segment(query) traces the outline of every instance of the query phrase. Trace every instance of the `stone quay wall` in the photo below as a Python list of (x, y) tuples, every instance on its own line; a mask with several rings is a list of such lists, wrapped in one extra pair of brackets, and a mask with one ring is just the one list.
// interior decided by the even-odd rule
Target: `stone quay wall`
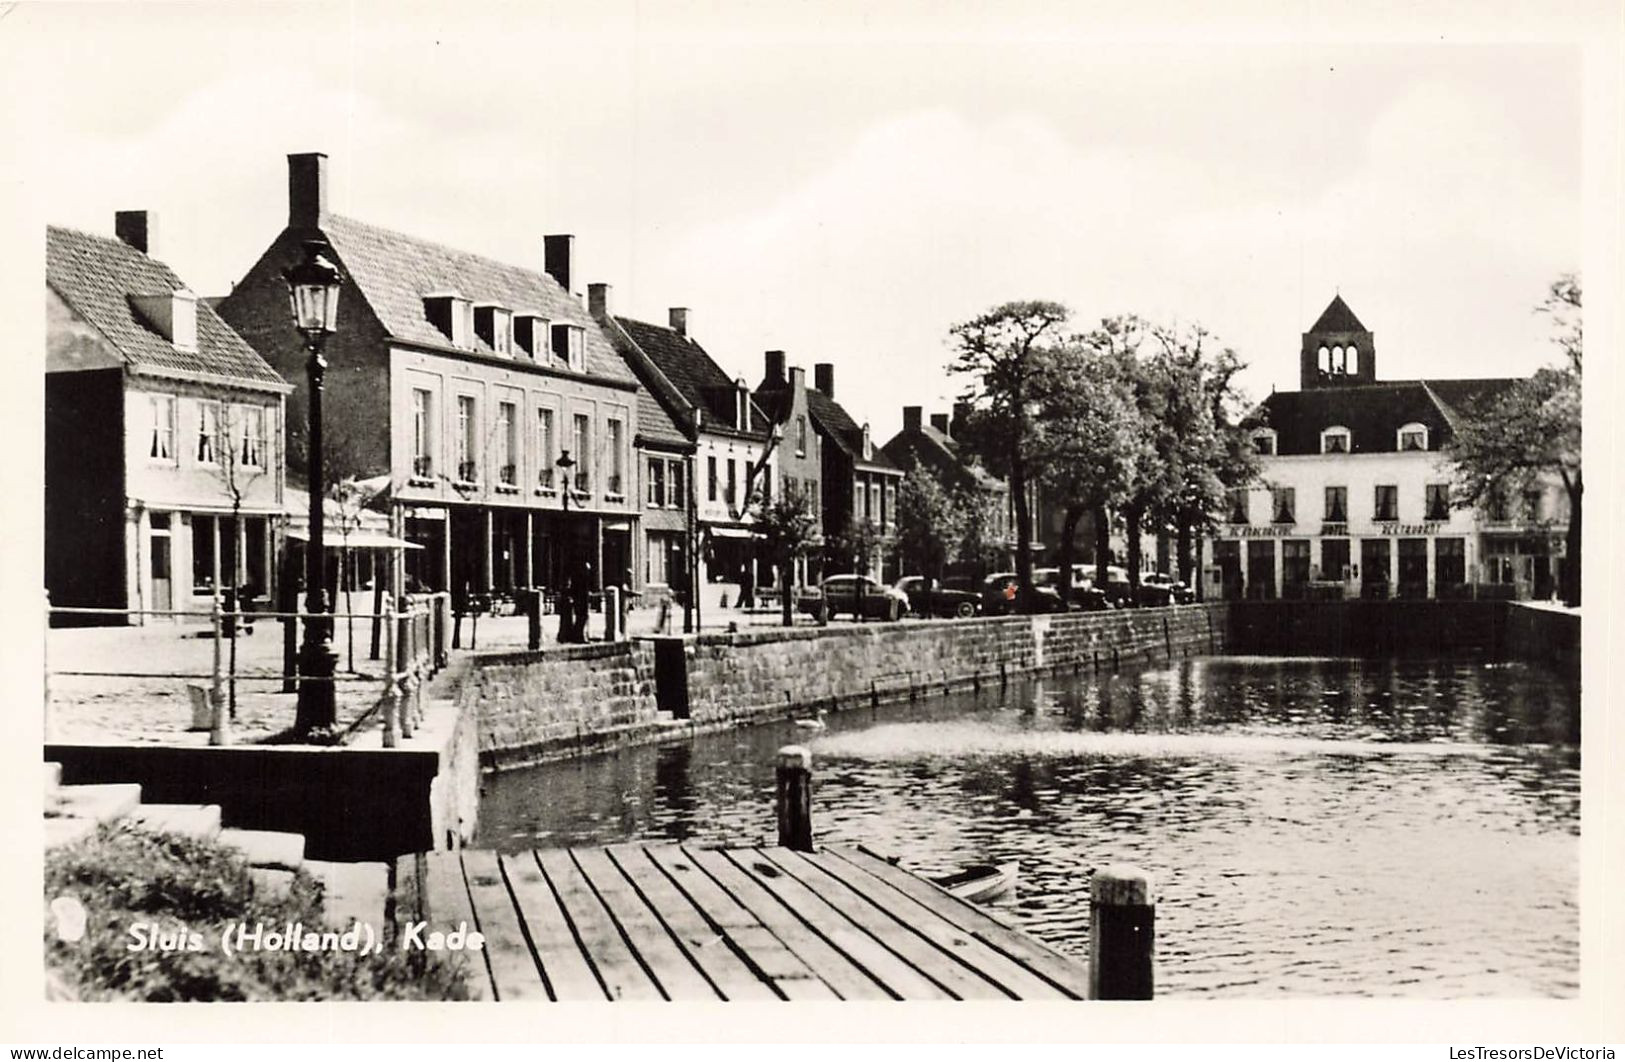
[(1508, 607), (1505, 637), (1507, 655), (1515, 658), (1545, 665), (1575, 681), (1579, 681), (1581, 664), (1581, 621), (1579, 612), (1512, 602)]

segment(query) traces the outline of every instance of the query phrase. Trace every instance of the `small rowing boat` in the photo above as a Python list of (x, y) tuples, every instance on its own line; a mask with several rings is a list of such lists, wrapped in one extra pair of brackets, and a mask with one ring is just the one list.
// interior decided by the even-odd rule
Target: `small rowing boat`
[(1015, 861), (998, 864), (974, 865), (952, 874), (932, 879), (937, 886), (965, 901), (975, 903), (989, 903), (1006, 898), (1014, 893), (1018, 874), (1018, 865)]

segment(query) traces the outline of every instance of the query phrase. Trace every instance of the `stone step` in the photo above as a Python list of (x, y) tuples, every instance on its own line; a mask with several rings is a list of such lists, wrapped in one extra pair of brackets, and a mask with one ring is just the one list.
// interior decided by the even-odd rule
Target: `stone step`
[(132, 811), (125, 819), (151, 831), (171, 833), (204, 840), (213, 839), (221, 833), (222, 808), (218, 805), (143, 804)]
[(57, 803), (47, 813), (48, 817), (68, 817), (89, 819), (95, 822), (110, 822), (126, 816), (140, 803), (141, 788), (139, 784), (64, 785), (57, 790)]
[(346, 930), (354, 920), (370, 924), (377, 933), (385, 929), (385, 914), (389, 888), (387, 864), (370, 862), (353, 863), (310, 860), (304, 863), (304, 869), (322, 883), (324, 913), (329, 925)]
[(228, 828), (220, 831), (217, 839), (222, 845), (237, 849), (251, 866), (291, 870), (299, 869), (303, 862), (305, 839), (303, 835), (283, 832)]
[(57, 818), (47, 817), (44, 822), (44, 841), (46, 850), (71, 844), (90, 836), (96, 831), (98, 824), (96, 820), (88, 818)]

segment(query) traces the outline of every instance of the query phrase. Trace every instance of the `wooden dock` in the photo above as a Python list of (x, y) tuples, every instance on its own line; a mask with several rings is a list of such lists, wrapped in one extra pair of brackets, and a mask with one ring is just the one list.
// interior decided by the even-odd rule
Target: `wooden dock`
[(717, 848), (664, 844), (526, 851), (512, 854), (473, 849), (405, 856), (395, 864), (394, 924), (420, 920), (443, 932), (463, 921), (486, 936), (485, 950), (472, 956), (468, 983), (474, 998), (497, 1000), (595, 1000), (1080, 999), (1088, 997), (1089, 969), (930, 883), (860, 849), (830, 846), (806, 853), (781, 847)]

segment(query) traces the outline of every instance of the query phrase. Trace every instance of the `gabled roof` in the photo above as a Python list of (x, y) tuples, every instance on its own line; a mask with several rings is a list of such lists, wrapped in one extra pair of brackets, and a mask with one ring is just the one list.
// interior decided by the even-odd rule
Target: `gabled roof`
[[(426, 295), (452, 291), (477, 303), (497, 303), (518, 313), (537, 312), (552, 322), (577, 324), (585, 330), (584, 365), (587, 374), (626, 383), (635, 382), (630, 370), (616, 354), (584, 307), (548, 274), (511, 265), (330, 213), (323, 216), (322, 231), (384, 328), (396, 339), (447, 348), (449, 340), (427, 317), (423, 300)], [(474, 349), (495, 356), (494, 351), (476, 337)]]
[(117, 239), (50, 225), (47, 229), (47, 284), (106, 339), (132, 369), (198, 374), (236, 383), (269, 383), (286, 390), (282, 377), (220, 317), (206, 300), (197, 299), (197, 351), (183, 351), (150, 326), (137, 314), (130, 297), (160, 295), (187, 288), (169, 267)]
[[(704, 427), (708, 430), (734, 431), (736, 384), (698, 343), (670, 328), (617, 316), (616, 321), (626, 335), (646, 356), (673, 386), (687, 403), (704, 411)], [(765, 437), (769, 430), (769, 420), (759, 405), (752, 399), (749, 410), (749, 434)]]
[(651, 445), (664, 449), (689, 451), (693, 449), (693, 443), (686, 436), (663, 404), (656, 399), (649, 389), (640, 386), (637, 393), (637, 435), (640, 444)]
[(872, 457), (865, 459), (862, 452), (863, 430), (838, 403), (814, 387), (807, 391), (809, 413), (823, 435), (830, 439), (855, 462), (877, 469), (901, 471), (884, 453), (880, 447), (875, 446)]
[(1309, 333), (1332, 333), (1363, 332), (1367, 330), (1344, 301), (1338, 293), (1310, 329)]
[(954, 475), (985, 490), (1005, 489), (1004, 482), (988, 473), (975, 459), (968, 459), (959, 443), (929, 423), (922, 423), (919, 428), (902, 430), (881, 448), (897, 467), (907, 469), (916, 465), (921, 465)]
[(1276, 453), (1287, 456), (1320, 453), (1321, 431), (1339, 425), (1351, 431), (1351, 453), (1397, 452), (1399, 428), (1410, 423), (1421, 423), (1429, 428), (1430, 449), (1437, 450), (1453, 435), (1452, 422), (1482, 397), (1493, 396), (1517, 381), (1506, 379), (1389, 381), (1351, 387), (1327, 387), (1270, 394), (1244, 423), (1248, 426), (1267, 426), (1277, 433)]

